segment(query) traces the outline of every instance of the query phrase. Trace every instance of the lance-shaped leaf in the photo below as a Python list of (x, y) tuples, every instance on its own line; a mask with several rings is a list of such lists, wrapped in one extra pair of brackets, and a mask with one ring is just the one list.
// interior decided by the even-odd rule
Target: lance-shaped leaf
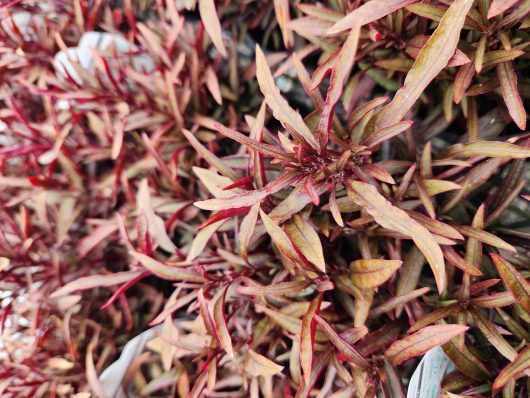
[(435, 220), (420, 213), (410, 210), (406, 210), (407, 214), (412, 218), (417, 221), (431, 232), (438, 235), (444, 236), (451, 239), (462, 240), (465, 238), (457, 230), (450, 226), (438, 220)]
[(310, 223), (299, 216), (295, 215), (292, 222), (286, 224), (285, 229), (294, 246), (305, 256), (305, 258), (315, 265), (320, 271), (325, 272), (326, 270), (324, 256), (321, 242), (319, 236)]
[(257, 377), (261, 376), (264, 377), (271, 376), (275, 375), (279, 373), (283, 370), (283, 366), (277, 364), (266, 357), (256, 352), (251, 349), (249, 349), (247, 358), (244, 363), (244, 367), (246, 372), (252, 377)]
[(283, 126), (293, 133), (296, 136), (301, 137), (314, 149), (318, 151), (319, 147), (316, 139), (305, 123), (300, 114), (294, 110), (282, 96), (279, 90), (276, 86), (271, 72), (264, 54), (260, 47), (256, 45), (256, 75), (260, 89), (267, 103), (272, 110), (275, 118), (281, 122)]
[(530, 314), (530, 283), (505, 259), (500, 255), (491, 253), (491, 256), (499, 274), (508, 289), (512, 292), (513, 296), (526, 311)]
[(345, 358), (350, 362), (351, 362), (365, 370), (370, 368), (370, 365), (362, 355), (343, 339), (339, 336), (327, 322), (319, 316), (315, 315), (315, 319), (317, 323), (321, 326), (327, 336), (329, 340), (336, 348), (341, 356)]
[(495, 380), (493, 384), (493, 389), (498, 390), (504, 387), (510, 380), (514, 378), (521, 373), (530, 368), (530, 345), (527, 345), (517, 356), (514, 360), (501, 371)]
[(328, 34), (335, 34), (354, 27), (359, 27), (374, 21), (417, 1), (419, 0), (372, 0), (367, 2), (350, 13), (342, 19), (334, 24), (328, 31)]
[(371, 318), (375, 318), (383, 314), (402, 306), (407, 303), (425, 294), (431, 290), (428, 286), (423, 288), (417, 289), (412, 291), (392, 298), (386, 302), (372, 309), (369, 314)]
[(249, 295), (258, 295), (279, 296), (296, 293), (302, 290), (311, 284), (311, 281), (305, 280), (295, 280), (297, 281), (283, 282), (275, 283), (270, 285), (264, 286), (243, 286), (238, 288), (237, 290), (240, 294)]
[(360, 34), (360, 26), (354, 26), (350, 32), (338, 55), (333, 67), (330, 80), (330, 85), (328, 89), (326, 99), (323, 107), (319, 124), (317, 129), (319, 133), (319, 138), (321, 149), (325, 149), (329, 136), (334, 109), (342, 94), (345, 82), (349, 75), (354, 62), (355, 56), (357, 50)]
[[(293, 316), (285, 314), (285, 313), (262, 306), (263, 305), (256, 304), (256, 309), (263, 312), (273, 321), (279, 326), (283, 329), (291, 334), (296, 336), (300, 336), (301, 332), (302, 324), (302, 320)], [(327, 341), (327, 337), (321, 330), (317, 329), (315, 333), (315, 340), (320, 342)]]
[(350, 263), (350, 276), (353, 284), (361, 288), (373, 288), (385, 283), (401, 265), (403, 261), (394, 260), (372, 259), (359, 259)]
[(445, 278), (445, 267), (442, 250), (430, 232), (424, 227), (414, 220), (404, 211), (394, 206), (380, 194), (374, 186), (360, 181), (352, 181), (351, 186), (352, 190), (348, 190), (348, 194), (355, 203), (365, 208), (368, 213), (373, 217), (377, 223), (383, 227), (400, 233), (410, 237), (422, 252), (433, 270), (439, 292), (442, 292)]
[(472, 298), (470, 301), (474, 306), (481, 308), (497, 308), (513, 304), (516, 301), (511, 292), (507, 291), (508, 292), (500, 292), (482, 296)]
[(402, 121), (386, 127), (384, 127), (376, 131), (364, 140), (363, 145), (367, 146), (369, 149), (373, 148), (379, 144), (390, 139), (395, 136), (408, 129), (412, 126), (413, 122), (411, 121)]
[(484, 380), (489, 374), (487, 367), (468, 349), (466, 345), (458, 347), (457, 343), (457, 339), (454, 339), (441, 346), (446, 354), (456, 366), (459, 371), (474, 380)]
[(487, 141), (476, 141), (472, 143), (460, 143), (450, 147), (442, 154), (445, 158), (462, 157), (484, 156), (493, 157), (524, 158), (530, 157), (530, 148), (512, 144), (507, 142)]
[(492, 0), (490, 7), (488, 11), (487, 18), (490, 19), (504, 12), (513, 6), (521, 0)]
[(506, 358), (513, 361), (517, 354), (517, 353), (509, 343), (505, 340), (497, 329), (495, 324), (490, 321), (483, 316), (478, 310), (472, 309), (471, 313), (476, 324), (481, 331), (489, 342)]
[(449, 263), (458, 268), (471, 275), (475, 276), (479, 276), (483, 275), (481, 271), (476, 267), (472, 264), (467, 261), (463, 258), (450, 246), (445, 246), (442, 250), (445, 258)]
[(107, 275), (93, 275), (80, 278), (68, 283), (52, 293), (49, 297), (54, 298), (64, 296), (76, 291), (85, 290), (101, 287), (108, 287), (128, 282), (138, 277), (144, 271), (138, 270), (140, 271), (130, 271), (118, 272)]
[(218, 298), (214, 305), (213, 312), (213, 320), (215, 331), (221, 345), (225, 350), (229, 356), (233, 358), (234, 355), (231, 337), (227, 327), (224, 308), (225, 306), (225, 302), (228, 286)]
[(201, 254), (211, 238), (215, 233), (226, 221), (226, 219), (215, 222), (207, 226), (199, 231), (193, 240), (190, 249), (186, 258), (186, 261), (192, 261)]
[(294, 157), (278, 147), (257, 141), (240, 133), (239, 132), (225, 127), (219, 124), (215, 124), (215, 127), (219, 133), (266, 156), (272, 157), (279, 160), (286, 162), (292, 162), (296, 159)]
[(469, 327), (460, 325), (436, 325), (432, 326), (428, 326), (415, 333), (393, 343), (385, 352), (385, 356), (394, 367), (409, 359), (423, 354), (434, 347), (439, 346), (447, 342), (453, 338), (465, 332)]
[(279, 191), (293, 183), (300, 177), (292, 173), (287, 172), (281, 175), (262, 189), (251, 191), (225, 198), (218, 198), (195, 202), (194, 205), (200, 209), (213, 211), (252, 206), (262, 200), (266, 197)]
[(213, 43), (219, 52), (225, 57), (227, 56), (227, 52), (222, 39), (222, 32), (220, 22), (216, 11), (215, 4), (214, 0), (199, 0), (198, 3), (199, 13), (205, 29), (210, 37)]
[(456, 227), (457, 230), (469, 238), (478, 240), (484, 243), (500, 249), (516, 253), (516, 249), (511, 245), (495, 235), (491, 233), (485, 231), (479, 228), (474, 227), (465, 225), (460, 226)]
[(211, 166), (219, 172), (233, 181), (237, 180), (239, 178), (236, 172), (233, 171), (224, 161), (220, 159), (214, 154), (210, 151), (189, 131), (185, 129), (181, 129), (182, 133), (186, 138), (190, 144)]
[(304, 261), (300, 256), (295, 248), (291, 242), (288, 236), (283, 229), (279, 226), (268, 216), (260, 209), (260, 216), (266, 229), (272, 240), (281, 252), (292, 264), (296, 265), (300, 265), (304, 263)]
[(314, 344), (316, 325), (314, 317), (319, 311), (322, 300), (322, 295), (317, 295), (311, 302), (306, 313), (303, 317), (300, 336), (300, 363), (306, 385), (308, 383), (311, 375), (314, 350)]
[(404, 86), (398, 91), (390, 104), (385, 107), (376, 121), (375, 129), (379, 129), (393, 124), (401, 120), (405, 114), (409, 111), (428, 85), (446, 66), (454, 54), (466, 16), (474, 1), (470, 0), (455, 0), (445, 13), (435, 31), (421, 51), (412, 68), (408, 73), (405, 79)]
[(203, 277), (199, 274), (184, 268), (165, 264), (150, 257), (142, 253), (131, 251), (128, 253), (143, 265), (149, 271), (163, 279), (177, 281), (184, 281), (201, 283), (205, 281)]
[(254, 232), (260, 207), (260, 203), (255, 203), (251, 208), (248, 214), (244, 218), (240, 226), (239, 236), (240, 252), (241, 257), (246, 260), (248, 257), (248, 247), (250, 243), (252, 236)]
[(459, 313), (462, 309), (459, 303), (455, 303), (444, 306), (426, 314), (415, 322), (409, 329), (407, 333), (412, 333), (417, 331), (440, 320), (444, 319), (449, 316), (453, 316)]
[(517, 76), (512, 62), (504, 62), (497, 65), (497, 76), (499, 80), (504, 101), (511, 117), (521, 130), (525, 130), (526, 126), (526, 113), (517, 85)]

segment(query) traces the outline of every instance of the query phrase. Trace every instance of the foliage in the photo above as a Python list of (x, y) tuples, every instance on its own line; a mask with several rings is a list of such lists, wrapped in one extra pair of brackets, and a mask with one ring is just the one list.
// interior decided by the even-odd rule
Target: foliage
[[(116, 358), (126, 342), (150, 326), (160, 325), (157, 338), (134, 360), (123, 382), (125, 389), (148, 397), (171, 396), (401, 397), (421, 354), (440, 345), (457, 367), (441, 381), (445, 397), (487, 396), (520, 397), (529, 395), (530, 250), (526, 158), (530, 157), (530, 138), (525, 132), (527, 118), (530, 0), (327, 0), (316, 4), (302, 0), (248, 1), (181, 0), (75, 0), (71, 2), (14, 0), (1, 5), (0, 176), (0, 286), (1, 292), (0, 385), (1, 397), (105, 397), (97, 375)], [(111, 44), (90, 50), (67, 50), (81, 45), (87, 32), (111, 34)]]

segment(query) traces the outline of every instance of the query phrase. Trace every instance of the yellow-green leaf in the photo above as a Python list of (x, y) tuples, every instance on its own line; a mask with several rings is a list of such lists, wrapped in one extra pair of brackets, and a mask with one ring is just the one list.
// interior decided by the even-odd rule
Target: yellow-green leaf
[(326, 270), (323, 251), (320, 239), (317, 233), (309, 222), (297, 215), (294, 214), (293, 221), (286, 224), (285, 229), (293, 244), (305, 257), (308, 260), (316, 266), (320, 271), (325, 272)]
[(352, 181), (351, 186), (352, 190), (348, 190), (348, 194), (355, 203), (365, 208), (368, 213), (373, 217), (377, 223), (383, 227), (403, 234), (411, 238), (424, 255), (433, 270), (439, 292), (443, 290), (445, 278), (445, 265), (442, 250), (430, 232), (416, 221), (409, 216), (406, 212), (399, 208), (394, 206), (380, 194), (374, 186), (360, 181)]
[(456, 144), (448, 148), (442, 155), (447, 158), (460, 157), (485, 156), (492, 157), (526, 158), (530, 157), (530, 148), (512, 144), (507, 142), (493, 141), (476, 141), (472, 143), (462, 143)]
[(491, 253), (491, 256), (500, 276), (507, 287), (512, 293), (514, 297), (525, 310), (530, 314), (530, 283), (506, 260), (501, 255)]
[(444, 344), (453, 338), (465, 332), (468, 328), (467, 326), (452, 324), (454, 325), (440, 325), (428, 326), (415, 333), (395, 342), (389, 346), (385, 352), (385, 356), (394, 367), (409, 359), (423, 354), (434, 347)]
[(359, 259), (350, 263), (351, 279), (353, 284), (361, 288), (373, 288), (378, 286), (387, 281), (392, 275), (401, 265), (403, 261), (393, 260), (371, 259)]
[(455, 52), (466, 16), (474, 1), (470, 0), (455, 0), (445, 13), (435, 31), (421, 51), (412, 68), (407, 75), (403, 87), (398, 91), (390, 104), (384, 107), (376, 121), (375, 128), (379, 129), (393, 124), (401, 120), (405, 114), (409, 111), (428, 85), (445, 67)]
[(255, 377), (263, 376), (264, 377), (271, 376), (275, 375), (279, 373), (283, 370), (283, 366), (277, 364), (266, 357), (256, 352), (251, 349), (249, 349), (247, 358), (244, 364), (245, 370), (250, 376)]

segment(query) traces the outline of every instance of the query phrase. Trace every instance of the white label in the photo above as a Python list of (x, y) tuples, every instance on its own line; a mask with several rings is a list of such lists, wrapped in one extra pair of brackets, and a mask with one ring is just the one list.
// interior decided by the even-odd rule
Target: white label
[(440, 347), (435, 347), (426, 353), (414, 372), (409, 384), (407, 394), (407, 398), (438, 398), (440, 393), (442, 379), (445, 374), (455, 369), (454, 365)]

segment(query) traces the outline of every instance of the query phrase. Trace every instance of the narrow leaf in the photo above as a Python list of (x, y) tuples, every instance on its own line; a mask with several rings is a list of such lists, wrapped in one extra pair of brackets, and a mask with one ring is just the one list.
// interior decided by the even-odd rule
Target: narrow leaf
[(315, 150), (319, 149), (317, 141), (303, 120), (300, 114), (290, 107), (287, 101), (281, 95), (279, 90), (276, 86), (271, 72), (264, 54), (260, 47), (256, 45), (256, 74), (259, 86), (261, 91), (264, 96), (267, 103), (272, 110), (275, 117), (292, 133), (296, 136), (301, 137)]
[(351, 274), (350, 274), (352, 283), (361, 288), (373, 288), (385, 283), (401, 265), (403, 261), (393, 260), (371, 259), (361, 259), (351, 262), (350, 267)]
[(199, 0), (198, 3), (199, 13), (205, 29), (210, 37), (214, 45), (221, 54), (225, 57), (227, 56), (226, 49), (223, 42), (222, 35), (221, 25), (217, 14), (214, 0)]
[(474, 276), (479, 276), (483, 275), (481, 271), (476, 267), (472, 264), (467, 261), (463, 258), (450, 246), (445, 246), (442, 250), (445, 258), (449, 263), (467, 273)]
[(325, 273), (326, 269), (322, 245), (320, 239), (317, 233), (311, 225), (311, 224), (298, 215), (295, 215), (292, 222), (286, 224), (285, 229), (294, 246), (305, 256), (305, 258), (315, 265), (321, 271)]
[(279, 373), (283, 370), (283, 366), (277, 364), (266, 357), (256, 352), (249, 348), (248, 355), (248, 360), (244, 364), (245, 369), (248, 374), (253, 377), (269, 377), (275, 375)]
[(415, 333), (393, 343), (385, 352), (385, 356), (394, 367), (409, 359), (423, 354), (434, 347), (444, 344), (453, 338), (465, 332), (468, 328), (467, 326), (457, 325), (454, 324), (450, 325), (440, 325), (428, 326)]
[(285, 173), (277, 178), (266, 186), (259, 190), (249, 191), (242, 194), (233, 196), (226, 198), (218, 198), (195, 202), (194, 205), (199, 208), (205, 210), (212, 210), (212, 211), (229, 209), (243, 207), (250, 207), (264, 199), (266, 197), (279, 191), (295, 182), (299, 177), (290, 173)]
[(473, 227), (471, 226), (461, 225), (455, 228), (461, 233), (469, 238), (478, 240), (484, 243), (500, 249), (516, 253), (516, 249), (511, 245), (495, 235), (478, 228)]
[(440, 294), (443, 289), (445, 277), (445, 267), (442, 250), (428, 230), (410, 217), (406, 212), (394, 206), (380, 194), (374, 186), (358, 181), (353, 181), (348, 194), (355, 203), (365, 208), (368, 213), (383, 227), (403, 234), (410, 237), (425, 256), (433, 271)]
[(258, 295), (279, 296), (296, 293), (302, 290), (312, 283), (311, 281), (305, 280), (295, 280), (297, 281), (283, 282), (277, 283), (265, 286), (243, 286), (238, 288), (237, 290), (240, 294), (249, 295)]
[(298, 254), (295, 248), (291, 242), (288, 236), (281, 227), (277, 225), (274, 221), (261, 210), (260, 211), (260, 215), (266, 229), (272, 240), (281, 252), (291, 263), (295, 265), (299, 265), (303, 263), (303, 261)]
[(258, 152), (266, 156), (272, 157), (285, 162), (291, 162), (295, 160), (294, 156), (289, 154), (280, 148), (265, 143), (259, 142), (236, 131), (227, 128), (219, 124), (214, 125), (218, 132), (227, 137)]
[(315, 319), (318, 324), (322, 327), (325, 333), (330, 341), (337, 349), (340, 355), (346, 358), (348, 361), (353, 363), (363, 369), (369, 369), (370, 365), (362, 355), (357, 352), (354, 348), (338, 335), (326, 321), (319, 316), (315, 314)]
[(497, 75), (500, 82), (502, 94), (510, 115), (514, 121), (521, 130), (525, 130), (526, 126), (526, 112), (517, 87), (517, 77), (512, 62), (503, 62), (497, 66)]
[(435, 31), (421, 51), (412, 68), (407, 75), (403, 87), (398, 91), (390, 104), (385, 107), (376, 121), (376, 130), (391, 125), (401, 120), (405, 114), (409, 111), (431, 81), (445, 68), (455, 51), (466, 16), (474, 1), (470, 0), (455, 0), (445, 13)]
[(251, 241), (252, 236), (255, 228), (260, 207), (260, 203), (255, 203), (251, 208), (249, 212), (243, 219), (240, 226), (239, 234), (240, 254), (242, 258), (246, 260), (248, 256), (248, 247)]
[(152, 258), (142, 253), (131, 251), (128, 253), (145, 267), (145, 268), (161, 278), (168, 280), (194, 282), (201, 283), (205, 281), (203, 277), (199, 274), (189, 270), (180, 267), (167, 265)]
[(445, 158), (481, 156), (496, 157), (523, 158), (527, 158), (530, 157), (530, 148), (516, 145), (507, 142), (493, 141), (476, 141), (472, 143), (462, 143), (456, 144), (448, 148), (442, 155)]
[(530, 368), (530, 345), (527, 345), (517, 356), (514, 360), (501, 371), (495, 380), (493, 384), (493, 389), (498, 390), (504, 387), (508, 382), (519, 374)]
[(515, 4), (519, 2), (521, 0), (492, 0), (490, 7), (488, 11), (487, 18), (490, 19), (504, 12), (515, 5)]
[(213, 318), (215, 329), (215, 331), (221, 345), (225, 350), (230, 357), (234, 357), (232, 342), (226, 323), (224, 306), (228, 288), (227, 286), (214, 304), (213, 314)]
[(379, 144), (390, 139), (395, 136), (408, 129), (412, 126), (413, 122), (411, 121), (402, 121), (380, 129), (376, 131), (366, 138), (362, 144), (366, 146), (370, 149), (373, 148)]
[(94, 275), (80, 278), (68, 283), (52, 293), (49, 297), (55, 298), (67, 295), (75, 291), (92, 289), (98, 287), (107, 287), (125, 283), (138, 277), (144, 271), (138, 270), (140, 271), (130, 271), (118, 272), (107, 275)]
[(336, 23), (328, 30), (328, 34), (335, 34), (340, 32), (367, 24), (382, 18), (387, 15), (419, 0), (371, 0), (353, 11)]
[(530, 314), (530, 283), (505, 259), (500, 255), (491, 253), (491, 256), (499, 274), (507, 288), (512, 292), (513, 296), (526, 311)]
[(311, 302), (306, 313), (303, 318), (302, 323), (300, 337), (300, 363), (306, 385), (309, 381), (312, 368), (316, 323), (314, 317), (318, 312), (322, 301), (322, 296), (318, 294)]

